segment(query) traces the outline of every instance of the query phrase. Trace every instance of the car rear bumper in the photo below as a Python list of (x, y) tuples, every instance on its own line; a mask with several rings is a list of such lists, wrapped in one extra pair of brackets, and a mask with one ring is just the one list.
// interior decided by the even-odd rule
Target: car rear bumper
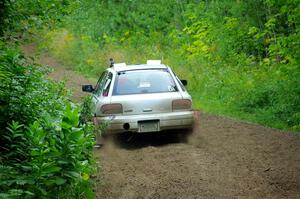
[[(139, 132), (139, 122), (156, 120), (159, 121), (159, 131), (173, 129), (178, 129), (191, 128), (193, 124), (193, 111), (182, 111), (182, 112), (160, 113), (155, 114), (133, 115), (110, 116), (102, 117), (96, 117), (97, 123), (100, 124), (106, 123), (108, 125), (106, 129), (107, 134), (108, 133), (121, 133), (127, 131), (135, 132)], [(127, 123), (129, 124), (129, 128), (128, 130), (124, 129), (124, 124), (125, 124)]]

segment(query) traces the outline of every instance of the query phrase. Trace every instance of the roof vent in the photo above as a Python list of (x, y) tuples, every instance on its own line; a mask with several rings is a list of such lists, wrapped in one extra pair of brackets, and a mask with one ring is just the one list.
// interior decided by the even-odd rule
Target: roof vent
[(147, 65), (161, 65), (161, 60), (147, 60)]

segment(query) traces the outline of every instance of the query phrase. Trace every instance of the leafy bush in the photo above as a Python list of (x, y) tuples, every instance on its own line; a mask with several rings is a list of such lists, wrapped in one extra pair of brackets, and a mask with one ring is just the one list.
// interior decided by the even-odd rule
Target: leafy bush
[(9, 122), (13, 120), (18, 121), (25, 125), (29, 124), (40, 118), (44, 118), (48, 116), (58, 117), (60, 116), (67, 100), (66, 97), (66, 91), (63, 84), (54, 84), (49, 79), (43, 78), (45, 73), (49, 70), (40, 66), (28, 63), (23, 57), (23, 56), (14, 50), (5, 48), (3, 42), (0, 47), (0, 60), (1, 64), (0, 69), (1, 73), (0, 96), (1, 107), (0, 108), (1, 113), (0, 118), (0, 125), (5, 126)]
[(92, 152), (95, 139), (92, 126), (90, 122), (86, 121), (79, 123), (80, 116), (79, 112), (89, 112), (86, 110), (82, 110), (68, 101), (63, 85), (55, 83), (45, 77), (46, 71), (43, 67), (30, 63), (19, 54), (16, 50), (5, 48), (3, 43), (1, 43), (0, 54), (0, 77), (1, 81), (0, 88), (0, 123), (1, 127), (0, 132), (0, 198), (71, 198), (79, 195), (83, 193), (90, 194), (91, 190), (87, 184), (89, 184), (89, 175), (94, 171)]

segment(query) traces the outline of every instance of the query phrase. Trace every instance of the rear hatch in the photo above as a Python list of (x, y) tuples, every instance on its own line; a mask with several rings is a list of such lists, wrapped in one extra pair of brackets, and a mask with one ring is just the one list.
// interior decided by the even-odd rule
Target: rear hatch
[(114, 85), (111, 101), (112, 104), (117, 103), (122, 104), (123, 110), (124, 115), (140, 114), (161, 113), (172, 112), (172, 101), (178, 99), (182, 99), (182, 96), (179, 91), (174, 81), (167, 68), (158, 68), (154, 69), (149, 68), (145, 69), (141, 69), (137, 70), (127, 71), (118, 72)]
[(122, 104), (123, 110), (123, 114), (125, 115), (144, 114), (163, 113), (172, 112), (172, 104), (173, 100), (178, 99), (182, 99), (181, 93), (177, 92), (171, 92), (169, 93), (162, 93), (142, 94), (128, 95), (116, 96), (112, 96), (111, 101), (111, 103), (118, 103)]

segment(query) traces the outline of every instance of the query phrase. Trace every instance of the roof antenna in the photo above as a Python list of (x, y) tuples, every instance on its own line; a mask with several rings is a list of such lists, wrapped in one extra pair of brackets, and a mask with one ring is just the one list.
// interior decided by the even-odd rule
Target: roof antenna
[(109, 67), (113, 67), (114, 66), (114, 62), (113, 58), (110, 58), (109, 61)]

